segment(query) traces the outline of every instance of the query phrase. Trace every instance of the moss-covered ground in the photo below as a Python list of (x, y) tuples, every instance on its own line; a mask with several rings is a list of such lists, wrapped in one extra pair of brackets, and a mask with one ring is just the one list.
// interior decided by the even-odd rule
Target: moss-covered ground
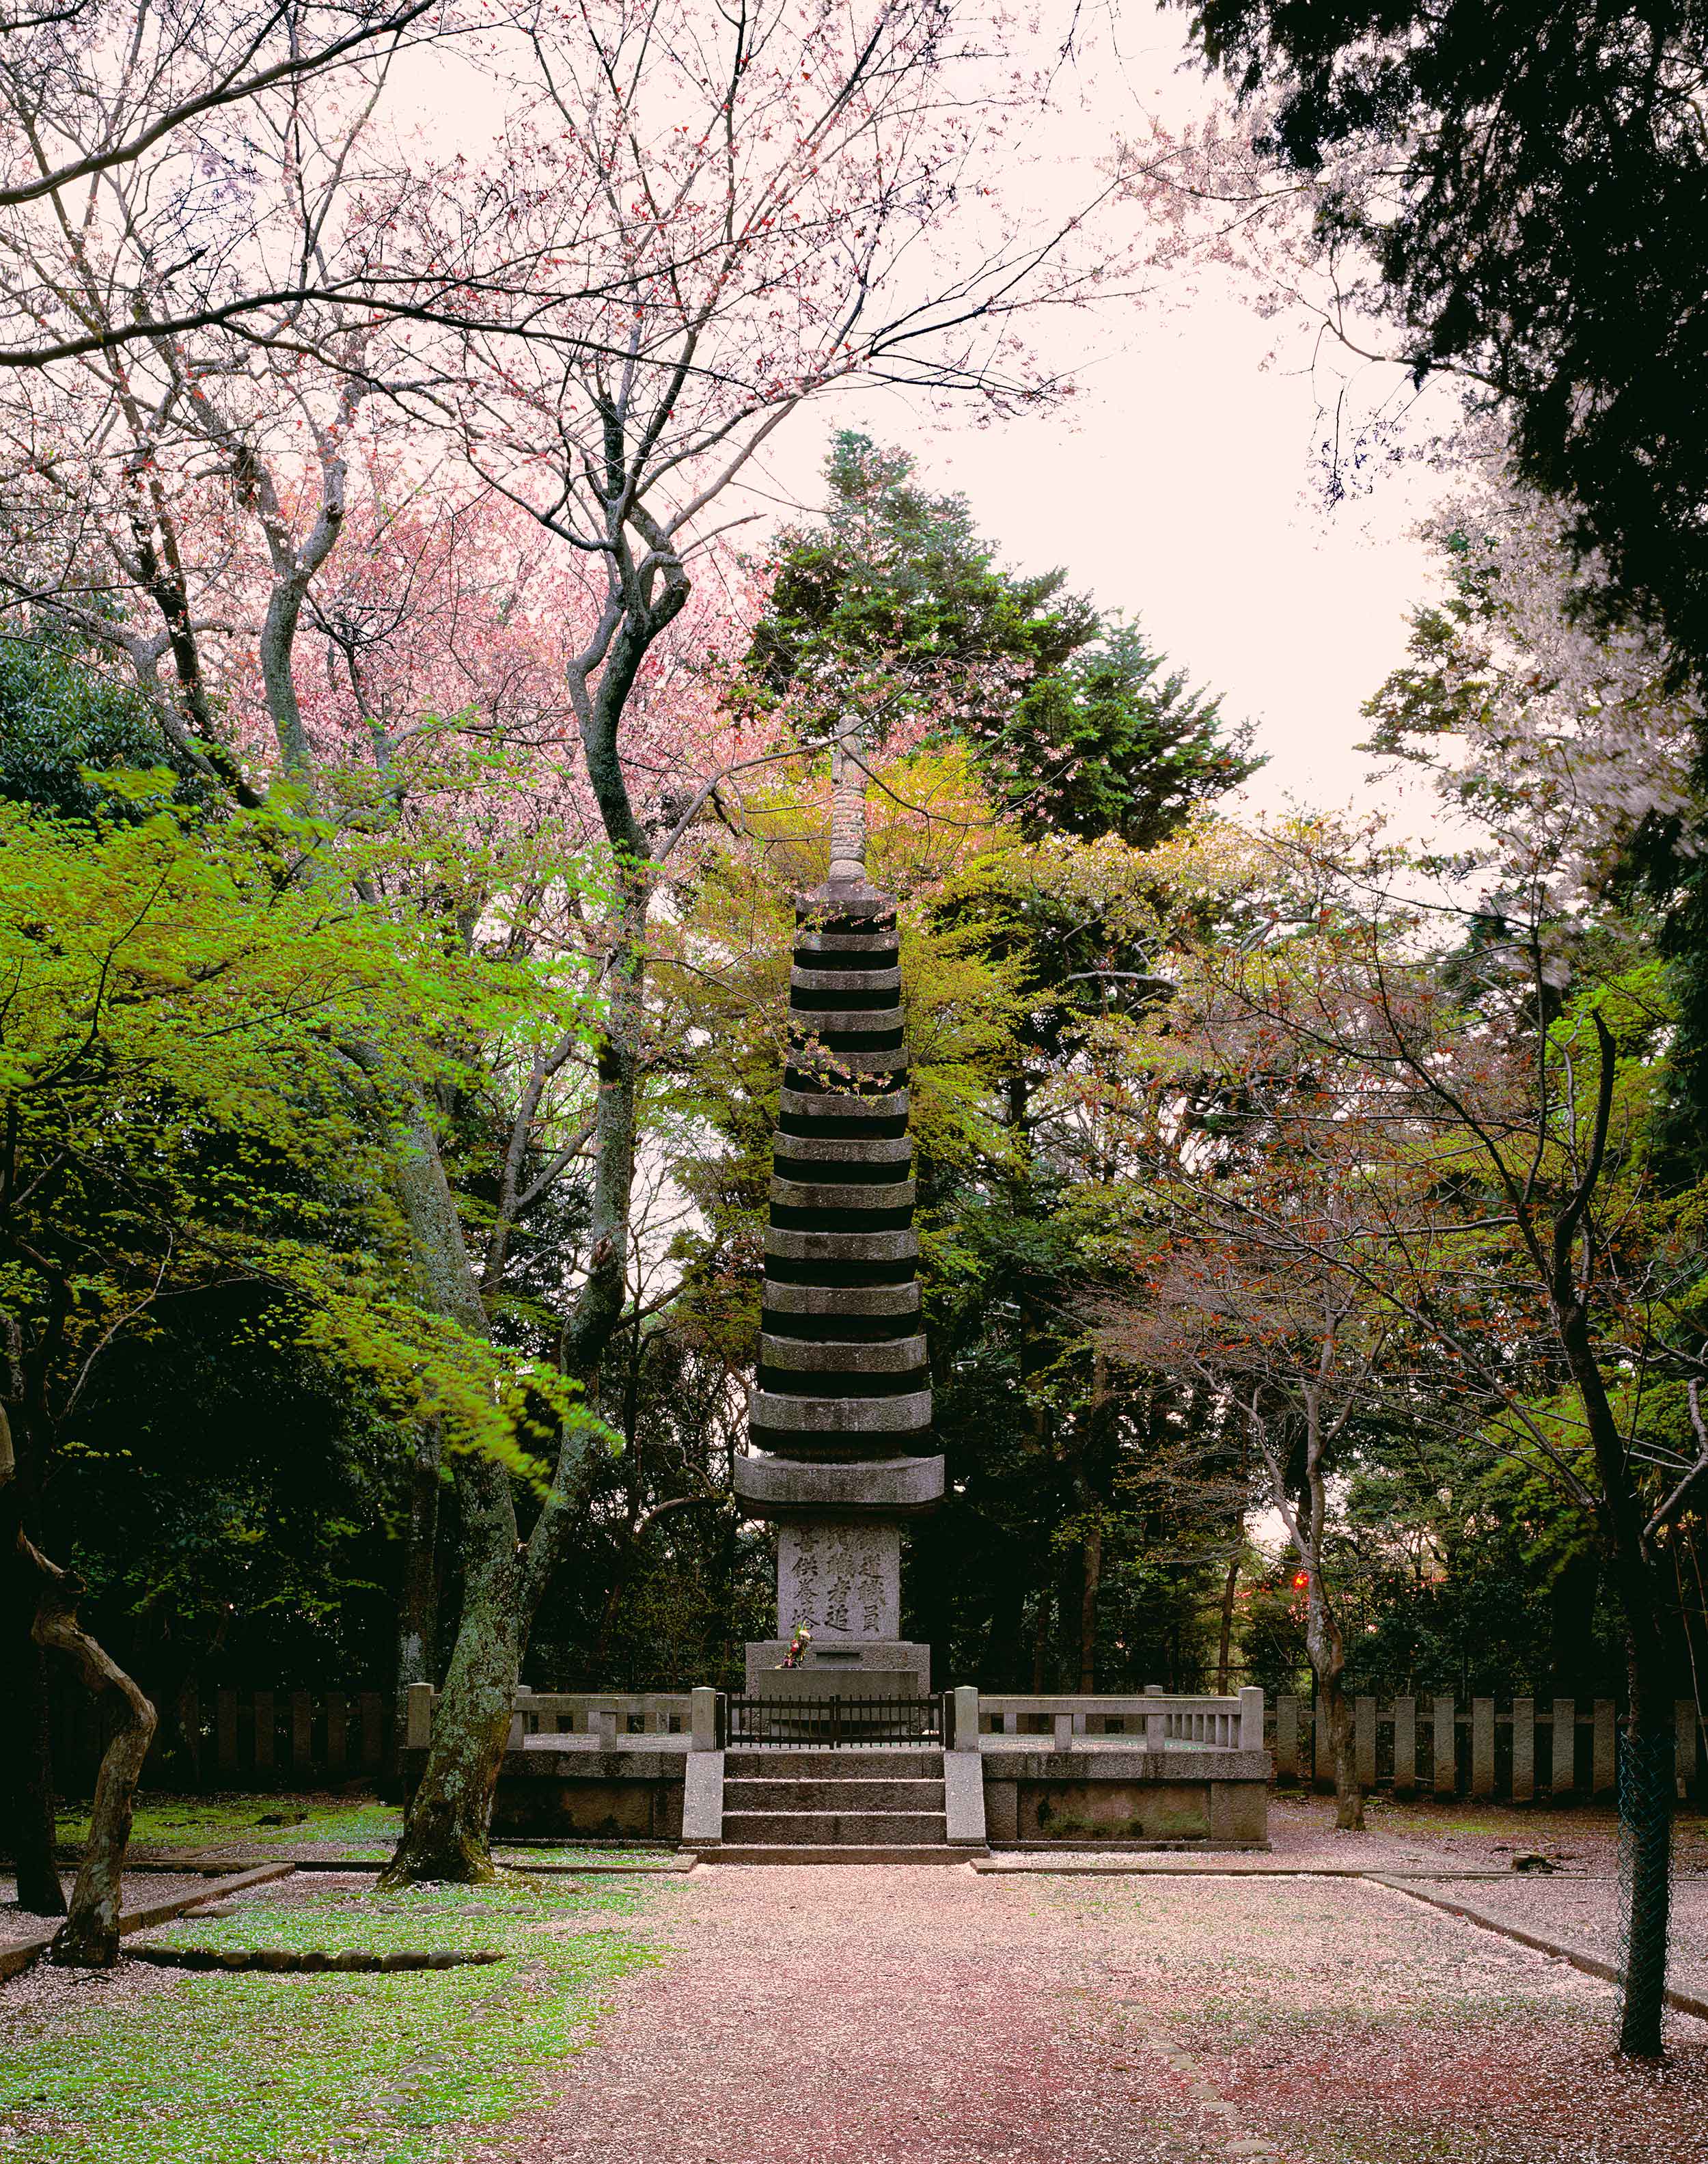
[(228, 1918), (183, 1920), (151, 1936), (160, 1942), (250, 1948), (496, 1949), (509, 1957), (498, 1965), (393, 1974), (197, 1973), (123, 1966), (116, 1988), (87, 1982), (45, 1990), (0, 2011), (0, 2153), (12, 2164), (430, 2164), (463, 2154), (463, 2135), (523, 2109), (537, 2093), (542, 2069), (589, 2043), (607, 1986), (656, 1957), (635, 1913), (671, 1899), (670, 1879), (607, 1878), (581, 1890), (563, 1881), (506, 1881), (482, 1888), (423, 1887), (386, 1896), (342, 1882), (313, 1890), (293, 1880), (289, 1899), (253, 1899)]
[[(138, 1804), (132, 1835), (133, 1846), (139, 1853), (208, 1854), (222, 1859), (254, 1856), (258, 1862), (302, 1852), (326, 1860), (355, 1862), (382, 1861), (391, 1854), (402, 1832), (402, 1809), (376, 1797), (340, 1794), (290, 1793), (146, 1797)], [(633, 1850), (564, 1843), (508, 1850), (501, 1838), (494, 1848), (523, 1860), (560, 1863), (664, 1862), (667, 1856), (658, 1849)], [(58, 1839), (74, 1848), (87, 1836), (88, 1815), (85, 1807), (64, 1810), (58, 1818)]]

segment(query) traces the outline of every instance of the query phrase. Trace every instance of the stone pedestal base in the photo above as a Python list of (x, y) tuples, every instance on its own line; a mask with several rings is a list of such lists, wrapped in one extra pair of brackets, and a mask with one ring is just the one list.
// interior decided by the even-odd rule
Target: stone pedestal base
[(900, 1635), (901, 1528), (895, 1523), (862, 1524), (807, 1521), (782, 1523), (778, 1528), (778, 1631), (786, 1639), (803, 1626), (811, 1631), (815, 1646), (841, 1641), (896, 1640)]
[[(804, 1668), (791, 1672), (791, 1689), (807, 1687), (792, 1683), (793, 1676), (810, 1677), (828, 1694), (836, 1689), (843, 1678), (851, 1693), (870, 1689), (882, 1694), (930, 1694), (930, 1648), (925, 1644), (892, 1639), (886, 1641), (814, 1642)], [(745, 1687), (749, 1694), (763, 1694), (768, 1678), (775, 1672), (788, 1648), (787, 1641), (747, 1641)]]

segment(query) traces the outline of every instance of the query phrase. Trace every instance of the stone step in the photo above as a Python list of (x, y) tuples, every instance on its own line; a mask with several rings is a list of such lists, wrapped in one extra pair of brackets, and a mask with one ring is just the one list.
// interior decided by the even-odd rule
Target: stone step
[(870, 1865), (965, 1865), (972, 1857), (987, 1855), (987, 1850), (930, 1845), (881, 1845), (812, 1846), (805, 1844), (737, 1843), (696, 1851), (699, 1861), (709, 1864), (767, 1865), (866, 1864)]
[(943, 1809), (802, 1812), (783, 1810), (726, 1809), (723, 1822), (726, 1841), (763, 1845), (801, 1844), (822, 1846), (849, 1845), (914, 1846), (946, 1841), (946, 1820)]
[(770, 1778), (744, 1776), (725, 1781), (725, 1809), (728, 1809), (805, 1812), (943, 1811), (944, 1784), (943, 1778)]
[(927, 1778), (940, 1782), (943, 1777), (943, 1754), (940, 1746), (877, 1746), (826, 1748), (735, 1745), (728, 1749), (725, 1757), (726, 1783), (738, 1778)]

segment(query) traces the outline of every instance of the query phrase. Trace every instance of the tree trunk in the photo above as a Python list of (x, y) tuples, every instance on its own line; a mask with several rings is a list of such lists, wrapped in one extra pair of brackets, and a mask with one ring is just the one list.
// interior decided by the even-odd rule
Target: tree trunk
[[(518, 1541), (513, 1494), (504, 1469), (465, 1458), (457, 1473), (465, 1554), (465, 1601), (449, 1671), (435, 1715), (427, 1766), (412, 1799), (403, 1838), (381, 1883), (392, 1888), (423, 1879), (489, 1878), (491, 1808), (531, 1623), (566, 1546), (580, 1494), (586, 1436), (565, 1433), (549, 1489), (524, 1548)], [(644, 592), (628, 600), (591, 700), (583, 674), (577, 702), (587, 775), (618, 864), (611, 917), (607, 1022), (599, 1051), (595, 1122), (596, 1163), (588, 1270), (561, 1340), (562, 1369), (589, 1390), (623, 1308), (645, 1016), (646, 931), (654, 873), (648, 837), (630, 806), (618, 747), (623, 705), (650, 644), (681, 611), (690, 589), (680, 562), (666, 554), (660, 565), (667, 591), (654, 606)], [(412, 1225), (448, 1315), (484, 1333), (487, 1322), (431, 1130), (420, 1122), (422, 1172), (408, 1190)]]
[(1675, 1781), (1672, 1709), (1663, 1697), (1642, 1686), (1633, 1664), (1632, 1719), (1627, 1738), (1627, 1762), (1620, 1787), (1621, 1842), (1630, 1862), (1630, 1900), (1627, 1920), (1628, 1964), (1622, 2004), (1619, 2048), (1627, 2056), (1653, 2060), (1662, 2056), (1672, 1867), (1672, 1822)]
[[(478, 1883), (495, 1876), (489, 1851), (491, 1809), (521, 1661), (518, 1526), (508, 1471), (476, 1452), (461, 1452), (455, 1460), (464, 1573), (463, 1608), (446, 1682), (435, 1710), (427, 1764), (410, 1799), (403, 1837), (381, 1883), (393, 1887), (428, 1879)], [(486, 1335), (488, 1321), (474, 1280), (434, 1135), (423, 1114), (417, 1119), (395, 1167), (399, 1193), (410, 1224), (418, 1279), (432, 1306), (474, 1335)]]
[(1081, 1582), (1079, 1623), (1079, 1690), (1081, 1694), (1095, 1694), (1099, 1589), (1102, 1560), (1103, 1534), (1101, 1524), (1095, 1525), (1082, 1545)]
[(27, 1559), (37, 1573), (40, 1590), (33, 1635), (44, 1649), (66, 1653), (97, 1699), (110, 1695), (124, 1708), (120, 1723), (101, 1761), (92, 1812), (91, 1825), (66, 1919), (50, 1948), (50, 1959), (58, 1965), (110, 1968), (118, 1960), (123, 1867), (133, 1820), (134, 1794), (156, 1725), (155, 1709), (133, 1680), (121, 1670), (78, 1620), (75, 1610), (82, 1584), (24, 1542)]
[(1357, 1780), (1353, 1747), (1352, 1710), (1343, 1687), (1341, 1671), (1337, 1669), (1322, 1687), (1323, 1706), (1327, 1720), (1335, 1787), (1337, 1830), (1364, 1830), (1364, 1795)]
[(985, 1636), (982, 1662), (974, 1680), (984, 1689), (1022, 1689), (1024, 1673), (1022, 1626), (1026, 1588), (1023, 1574), (1017, 1566), (1001, 1572)]
[(1237, 1553), (1227, 1569), (1221, 1605), (1217, 1665), (1217, 1695), (1227, 1695), (1231, 1661), (1231, 1636), (1240, 1562)]
[(1337, 1830), (1364, 1830), (1365, 1823), (1363, 1793), (1358, 1783), (1353, 1746), (1351, 1710), (1343, 1688), (1345, 1658), (1343, 1637), (1323, 1592), (1320, 1568), (1307, 1556), (1305, 1559), (1310, 1575), (1306, 1615), (1306, 1648), (1327, 1723), (1335, 1785)]
[(1047, 1666), (1051, 1621), (1050, 1607), (1053, 1596), (1047, 1578), (1038, 1587), (1033, 1621), (1030, 1689), (1033, 1695), (1042, 1694), (1046, 1688)]
[[(1621, 1785), (1622, 1830), (1631, 1862), (1630, 1960), (1624, 1992), (1619, 2049), (1627, 2056), (1652, 2060), (1662, 2055), (1669, 1917), (1674, 1783), (1669, 1775), (1672, 1728), (1670, 1677), (1662, 1605), (1653, 1568), (1643, 1549), (1643, 1512), (1632, 1482), (1624, 1443), (1595, 1351), (1587, 1312), (1565, 1279), (1554, 1287), (1554, 1311), (1560, 1340), (1586, 1416), (1600, 1486), (1601, 1531), (1610, 1584), (1620, 1603), (1626, 1629), (1632, 1713), (1628, 1738), (1632, 1777)], [(1641, 1796), (1645, 1807), (1633, 1808), (1632, 1796)]]
[(8, 1701), (0, 1732), (7, 1740), (10, 1773), (0, 1792), (8, 1820), (7, 1830), (16, 1866), (20, 1908), (39, 1915), (65, 1916), (67, 1908), (55, 1857), (55, 1824), (45, 1654), (34, 1631), (43, 1590), (40, 1558), (25, 1533), (27, 1494), (34, 1490), (16, 1452), (11, 1416), (0, 1403), (0, 1673)]
[(493, 1799), (508, 1736), (523, 1651), (520, 1568), (509, 1473), (491, 1459), (473, 1452), (460, 1456), (455, 1475), (464, 1535), (465, 1573), (462, 1614), (447, 1677), (435, 1713), (427, 1764), (410, 1799), (403, 1837), (379, 1883), (383, 1890), (426, 1881), (481, 1883), (497, 1876), (489, 1850)]

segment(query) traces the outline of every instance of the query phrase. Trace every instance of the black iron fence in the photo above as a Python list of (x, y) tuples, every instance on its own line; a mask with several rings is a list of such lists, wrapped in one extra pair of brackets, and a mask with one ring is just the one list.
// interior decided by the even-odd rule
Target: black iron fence
[(763, 1693), (719, 1694), (719, 1747), (786, 1746), (828, 1748), (903, 1744), (954, 1746), (954, 1701), (952, 1693), (914, 1698), (836, 1692), (811, 1696), (766, 1697)]

